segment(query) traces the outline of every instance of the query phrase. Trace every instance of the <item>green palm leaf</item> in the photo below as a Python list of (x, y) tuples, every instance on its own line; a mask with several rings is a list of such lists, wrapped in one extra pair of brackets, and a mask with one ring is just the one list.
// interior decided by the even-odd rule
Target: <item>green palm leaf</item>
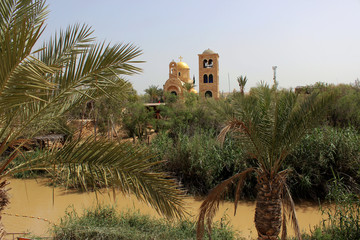
[[(130, 44), (117, 44), (95, 43), (91, 28), (85, 25), (73, 25), (56, 35), (39, 50), (33, 51), (34, 46), (44, 30), (44, 23), (47, 11), (43, 0), (0, 0), (0, 152), (2, 159), (0, 167), (0, 177), (8, 176), (15, 172), (30, 169), (45, 169), (59, 177), (65, 176), (68, 184), (81, 186), (84, 190), (105, 187), (118, 187), (125, 193), (133, 193), (139, 198), (149, 203), (158, 211), (169, 217), (178, 217), (184, 214), (182, 194), (175, 182), (162, 173), (156, 173), (150, 170), (157, 164), (148, 162), (152, 155), (146, 150), (138, 146), (93, 140), (68, 142), (62, 149), (53, 148), (45, 152), (40, 156), (12, 169), (5, 170), (9, 163), (18, 156), (21, 156), (21, 147), (28, 143), (26, 139), (19, 139), (20, 136), (30, 138), (50, 124), (54, 124), (73, 108), (88, 101), (105, 95), (110, 97), (116, 89), (116, 97), (120, 99), (126, 97), (131, 85), (126, 81), (125, 76), (140, 73), (141, 69), (133, 65), (141, 61), (133, 60), (143, 53), (139, 48)], [(11, 154), (3, 154), (8, 149)], [(5, 196), (0, 202), (5, 203)], [(0, 230), (0, 236), (4, 233)]]
[(56, 176), (66, 180), (67, 186), (79, 186), (86, 190), (112, 187), (116, 187), (126, 194), (133, 193), (137, 198), (150, 204), (159, 212), (170, 218), (183, 216), (185, 213), (183, 206), (183, 194), (174, 180), (170, 179), (166, 174), (150, 171), (159, 163), (148, 161), (154, 156), (145, 148), (126, 143), (120, 143), (104, 141), (98, 141), (90, 138), (82, 142), (76, 141), (70, 142), (59, 150), (51, 150), (42, 154), (37, 158), (29, 161), (5, 173), (4, 176), (30, 169), (44, 169)]

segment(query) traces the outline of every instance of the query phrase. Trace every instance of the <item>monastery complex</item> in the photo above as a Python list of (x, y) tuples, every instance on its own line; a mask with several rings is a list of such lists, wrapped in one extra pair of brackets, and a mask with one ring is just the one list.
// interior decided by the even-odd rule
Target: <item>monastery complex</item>
[[(202, 54), (198, 54), (199, 60), (199, 95), (202, 97), (211, 97), (217, 99), (219, 98), (219, 65), (218, 63), (219, 55), (211, 50), (207, 48)], [(169, 65), (169, 79), (165, 83), (163, 88), (165, 92), (169, 92), (175, 95), (182, 96), (185, 91), (196, 93), (198, 92), (194, 89), (195, 79), (190, 79), (190, 69), (188, 65), (184, 62), (182, 62), (182, 58), (180, 56), (180, 62), (171, 61)]]

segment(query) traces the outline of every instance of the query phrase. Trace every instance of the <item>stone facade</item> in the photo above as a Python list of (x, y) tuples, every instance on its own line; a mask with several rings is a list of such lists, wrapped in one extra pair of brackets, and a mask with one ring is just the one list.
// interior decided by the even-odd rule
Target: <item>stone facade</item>
[[(184, 91), (187, 91), (186, 88), (185, 84), (190, 84), (191, 86), (193, 85), (193, 81), (190, 77), (190, 69), (188, 65), (184, 62), (181, 62), (182, 58), (180, 56), (180, 62), (177, 63), (173, 60), (169, 65), (169, 78), (165, 83), (163, 87), (164, 91), (167, 92), (180, 96), (182, 96)], [(195, 89), (192, 87), (190, 87), (189, 92), (197, 93)]]
[(199, 95), (202, 97), (212, 97), (218, 100), (219, 96), (219, 62), (218, 64), (219, 55), (211, 50), (207, 48), (202, 54), (198, 54), (199, 58)]

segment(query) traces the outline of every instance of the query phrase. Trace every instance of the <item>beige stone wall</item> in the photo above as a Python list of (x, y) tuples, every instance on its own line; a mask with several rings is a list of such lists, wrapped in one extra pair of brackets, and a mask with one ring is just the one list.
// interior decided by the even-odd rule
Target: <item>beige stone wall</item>
[(165, 92), (170, 92), (174, 91), (178, 94), (176, 95), (182, 95), (183, 88), (180, 86), (182, 86), (182, 82), (177, 78), (169, 78), (165, 83), (163, 88)]
[[(218, 61), (219, 55), (216, 53), (212, 54), (199, 54), (199, 96), (204, 97), (205, 97), (205, 93), (208, 91), (212, 91), (212, 97), (216, 99), (220, 98), (219, 97), (219, 65)], [(202, 77), (206, 74), (208, 77), (208, 82), (209, 80), (209, 75), (212, 74), (213, 76), (213, 83), (204, 83), (204, 78)], [(210, 68), (211, 67), (204, 68), (203, 63), (203, 62), (206, 59), (208, 62), (211, 58), (213, 62), (213, 66)]]

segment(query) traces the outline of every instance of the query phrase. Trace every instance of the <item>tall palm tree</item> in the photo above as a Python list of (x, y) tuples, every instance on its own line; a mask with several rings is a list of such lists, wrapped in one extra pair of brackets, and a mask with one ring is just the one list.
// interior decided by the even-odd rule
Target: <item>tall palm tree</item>
[[(162, 173), (154, 173), (150, 170), (155, 163), (149, 163), (150, 154), (143, 149), (123, 143), (96, 141), (90, 138), (85, 141), (67, 142), (61, 150), (54, 148), (31, 160), (13, 169), (9, 169), (9, 164), (21, 154), (22, 147), (27, 144), (29, 139), (47, 126), (53, 124), (73, 108), (103, 95), (111, 97), (109, 93), (111, 89), (118, 89), (118, 97), (125, 97), (130, 89), (130, 84), (124, 80), (124, 76), (139, 73), (141, 69), (133, 65), (139, 62), (135, 60), (143, 52), (132, 44), (111, 44), (94, 42), (92, 29), (85, 25), (71, 26), (57, 34), (36, 51), (33, 50), (44, 29), (47, 12), (45, 1), (39, 0), (0, 0), (0, 157), (0, 213), (9, 202), (6, 188), (7, 182), (5, 178), (16, 172), (31, 169), (46, 169), (57, 174), (66, 174), (69, 183), (80, 184), (84, 189), (100, 187), (117, 186), (125, 193), (132, 192), (139, 198), (150, 203), (155, 209), (169, 217), (175, 217), (183, 214), (181, 193), (175, 182)], [(0, 240), (6, 234), (1, 227)]]
[(227, 124), (220, 133), (219, 138), (222, 142), (229, 131), (239, 139), (247, 153), (247, 157), (256, 160), (257, 166), (239, 173), (221, 183), (212, 190), (200, 207), (200, 213), (198, 223), (198, 239), (202, 239), (204, 231), (204, 223), (206, 219), (210, 227), (212, 218), (217, 210), (222, 197), (231, 184), (236, 183), (235, 204), (235, 214), (242, 186), (248, 173), (255, 172), (257, 180), (257, 191), (255, 215), (255, 224), (258, 234), (258, 239), (262, 240), (269, 239), (277, 239), (282, 225), (282, 239), (286, 239), (286, 231), (287, 213), (293, 224), (297, 237), (301, 239), (294, 206), (286, 181), (289, 171), (288, 169), (283, 169), (283, 164), (287, 157), (305, 135), (307, 131), (318, 123), (327, 106), (333, 98), (331, 95), (319, 95), (315, 93), (309, 96), (300, 96), (291, 91), (285, 90), (281, 91), (262, 85), (251, 92), (249, 96), (240, 97), (232, 105), (222, 106), (219, 110), (223, 116), (227, 116)]
[(237, 78), (238, 83), (240, 88), (240, 92), (243, 96), (244, 94), (244, 89), (246, 84), (248, 80), (246, 76), (244, 78), (241, 74), (241, 76)]
[(150, 87), (144, 90), (146, 94), (147, 93), (150, 97), (150, 102), (152, 103), (157, 102), (159, 98), (160, 98), (162, 93), (161, 89), (159, 89), (159, 87), (154, 85), (150, 85), (152, 86), (148, 86)]

